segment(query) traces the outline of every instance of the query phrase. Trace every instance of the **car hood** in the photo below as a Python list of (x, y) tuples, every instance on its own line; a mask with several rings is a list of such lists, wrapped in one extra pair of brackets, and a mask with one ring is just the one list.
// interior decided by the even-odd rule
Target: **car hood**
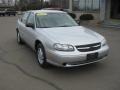
[(80, 26), (76, 26), (72, 27), (61, 27), (49, 28), (45, 28), (43, 29), (44, 33), (44, 35), (45, 35), (50, 39), (53, 41), (55, 41), (57, 43), (66, 44), (77, 45), (81, 45), (94, 43), (101, 42), (104, 38), (104, 37), (97, 33), (87, 28)]

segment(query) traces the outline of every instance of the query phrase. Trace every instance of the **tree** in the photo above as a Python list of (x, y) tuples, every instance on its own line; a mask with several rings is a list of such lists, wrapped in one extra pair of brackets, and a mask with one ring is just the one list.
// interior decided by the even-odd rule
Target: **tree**
[(19, 0), (18, 5), (17, 3), (19, 10), (28, 10), (39, 9), (43, 8), (44, 0)]
[(19, 0), (18, 4), (19, 10), (22, 10), (24, 7), (24, 10), (27, 10), (27, 6), (29, 2), (27, 1), (29, 0)]

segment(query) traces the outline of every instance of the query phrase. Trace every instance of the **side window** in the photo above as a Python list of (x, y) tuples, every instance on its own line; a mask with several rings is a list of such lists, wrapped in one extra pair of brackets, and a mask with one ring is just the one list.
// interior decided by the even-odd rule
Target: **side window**
[(35, 14), (31, 13), (28, 18), (27, 23), (33, 24), (34, 26), (34, 15)]
[(26, 12), (23, 16), (21, 20), (25, 25), (27, 20), (27, 19), (29, 15), (29, 12)]

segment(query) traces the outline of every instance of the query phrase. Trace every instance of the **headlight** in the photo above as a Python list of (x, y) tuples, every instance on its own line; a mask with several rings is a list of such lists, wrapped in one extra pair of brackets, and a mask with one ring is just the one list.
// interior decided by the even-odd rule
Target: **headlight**
[(104, 46), (108, 45), (107, 44), (107, 42), (104, 38), (104, 41), (103, 39), (101, 45)]
[(72, 45), (62, 44), (57, 43), (53, 45), (54, 48), (59, 51), (74, 51), (74, 47)]

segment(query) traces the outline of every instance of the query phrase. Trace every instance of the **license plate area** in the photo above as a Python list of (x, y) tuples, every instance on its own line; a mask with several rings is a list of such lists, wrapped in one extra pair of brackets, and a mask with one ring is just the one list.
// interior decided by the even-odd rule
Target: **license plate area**
[(98, 53), (92, 53), (87, 55), (87, 60), (91, 61), (92, 60), (96, 60), (98, 57)]

